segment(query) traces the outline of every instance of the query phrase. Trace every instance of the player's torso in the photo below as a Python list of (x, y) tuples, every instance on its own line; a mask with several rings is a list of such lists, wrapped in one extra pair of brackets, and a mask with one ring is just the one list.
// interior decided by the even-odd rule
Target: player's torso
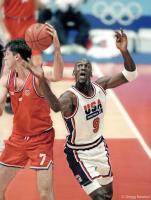
[(4, 1), (4, 5), (5, 15), (7, 16), (22, 17), (20, 16), (26, 17), (32, 15), (33, 15), (33, 14), (35, 10), (35, 1), (33, 0), (6, 0)]
[(8, 84), (8, 88), (11, 100), (12, 109), (14, 114), (13, 125), (13, 132), (16, 134), (21, 134), (27, 136), (35, 135), (39, 134), (48, 129), (52, 127), (52, 122), (50, 116), (50, 108), (47, 102), (43, 97), (39, 95), (36, 89), (35, 82), (35, 78), (30, 72), (23, 84), (18, 82), (17, 90), (16, 87), (16, 82), (17, 78), (14, 72), (12, 71), (9, 78)]
[(69, 90), (75, 94), (77, 98), (77, 107), (74, 114), (69, 118), (65, 118), (66, 125), (68, 132), (68, 141), (73, 144), (85, 144), (93, 142), (102, 136), (103, 122), (104, 114), (105, 110), (106, 96), (105, 92), (102, 88), (97, 85), (93, 83), (94, 93), (91, 97), (88, 97), (84, 95), (75, 89), (74, 87), (70, 89)]

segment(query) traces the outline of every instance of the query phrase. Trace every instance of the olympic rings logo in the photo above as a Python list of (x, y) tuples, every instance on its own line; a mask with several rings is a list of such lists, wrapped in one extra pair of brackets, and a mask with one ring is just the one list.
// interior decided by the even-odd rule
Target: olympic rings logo
[(92, 11), (93, 15), (100, 19), (102, 23), (106, 24), (107, 25), (111, 25), (117, 22), (122, 25), (129, 25), (135, 20), (141, 17), (143, 10), (142, 11), (142, 6), (137, 2), (130, 2), (125, 5), (124, 3), (117, 1), (113, 2), (110, 4), (104, 1), (96, 1), (92, 8)]

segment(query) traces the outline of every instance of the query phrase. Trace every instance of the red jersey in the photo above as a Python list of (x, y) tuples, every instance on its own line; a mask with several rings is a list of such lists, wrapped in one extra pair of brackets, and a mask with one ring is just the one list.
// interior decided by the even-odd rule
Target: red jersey
[(50, 108), (45, 98), (39, 95), (38, 94), (36, 90), (35, 83), (35, 78), (30, 72), (26, 80), (22, 89), (18, 91), (15, 90), (15, 82), (16, 76), (14, 72), (15, 71), (12, 71), (9, 78), (8, 84), (8, 88), (11, 100), (12, 109), (14, 114), (13, 123), (13, 134), (18, 135), (27, 136), (31, 136), (38, 135), (51, 128), (52, 128), (52, 123), (53, 125), (50, 115)]
[(35, 1), (33, 0), (4, 0), (4, 6), (5, 16), (14, 17), (25, 17), (29, 16), (34, 15), (35, 9)]
[(12, 39), (21, 38), (21, 37), (24, 38), (24, 34), (27, 28), (34, 23), (36, 23), (35, 16), (36, 5), (34, 0), (4, 0), (4, 21), (7, 28), (11, 35)]

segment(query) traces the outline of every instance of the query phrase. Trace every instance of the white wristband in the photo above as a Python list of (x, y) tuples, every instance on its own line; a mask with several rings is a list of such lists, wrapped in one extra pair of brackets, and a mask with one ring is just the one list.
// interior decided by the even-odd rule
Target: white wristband
[(124, 70), (122, 70), (122, 72), (125, 78), (129, 81), (133, 81), (135, 78), (136, 80), (136, 78), (138, 74), (137, 69), (134, 70), (136, 71), (129, 71), (124, 68)]

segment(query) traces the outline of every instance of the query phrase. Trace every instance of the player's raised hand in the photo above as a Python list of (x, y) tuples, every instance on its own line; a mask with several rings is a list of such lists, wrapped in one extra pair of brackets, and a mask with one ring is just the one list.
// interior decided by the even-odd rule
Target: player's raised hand
[(47, 26), (48, 33), (53, 37), (53, 44), (55, 49), (60, 49), (60, 44), (57, 33), (55, 29), (51, 24), (45, 23)]
[(28, 57), (28, 61), (24, 61), (26, 60), (22, 61), (22, 66), (27, 69), (35, 76), (39, 79), (41, 80), (44, 79), (44, 72), (41, 66), (34, 66), (34, 65), (31, 59), (29, 58)]
[(127, 44), (128, 46), (127, 35), (123, 32), (122, 28), (120, 31), (116, 31), (115, 34), (116, 40), (116, 44), (117, 48), (121, 51), (127, 51)]

